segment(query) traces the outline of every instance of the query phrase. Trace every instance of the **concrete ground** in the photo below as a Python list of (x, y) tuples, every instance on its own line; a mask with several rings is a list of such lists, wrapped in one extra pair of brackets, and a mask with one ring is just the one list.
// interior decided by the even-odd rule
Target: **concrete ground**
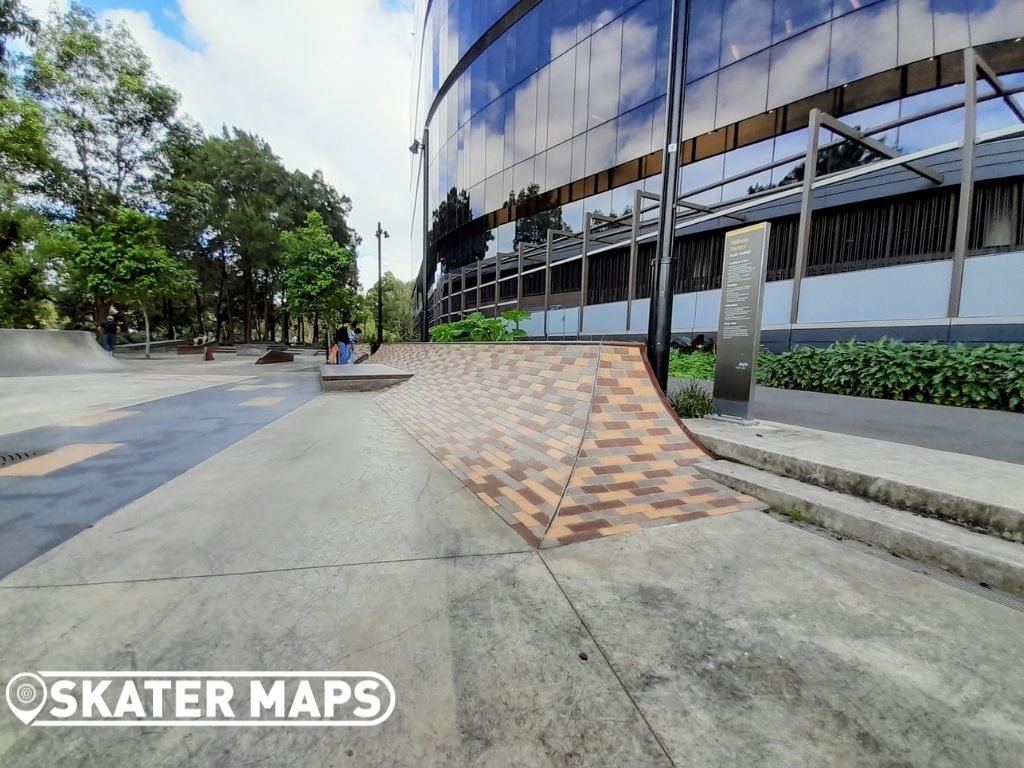
[[(976, 409), (941, 406), (923, 403), (852, 397), (757, 386), (752, 411), (752, 418), (783, 423), (976, 456), (1000, 461), (1024, 464), (1024, 414)], [(687, 380), (671, 378), (669, 392), (684, 386)], [(711, 382), (701, 382), (710, 389)]]
[[(379, 407), (371, 394), (315, 394), (276, 405), (282, 412), (251, 429), (252, 411), (232, 403), (234, 382), (191, 393), (197, 407), (220, 408), (219, 429), (192, 441), (210, 440), (236, 420), (250, 425), (181, 470), (0, 580), (0, 682), (18, 672), (42, 669), (310, 669), (368, 669), (389, 677), (397, 692), (397, 708), (383, 726), (356, 729), (158, 728), (41, 729), (24, 727), (5, 710), (0, 715), (0, 765), (7, 766), (217, 765), (502, 766), (1018, 766), (1024, 750), (1024, 673), (1016, 654), (1024, 644), (1024, 613), (755, 512), (742, 512), (541, 551), (532, 549)], [(157, 401), (140, 434), (121, 436), (126, 443), (174, 434), (178, 420)], [(86, 513), (102, 505), (103, 489), (132, 471), (127, 466), (111, 477), (93, 477), (93, 494), (80, 491), (76, 504)], [(13, 478), (0, 477), (0, 510), (34, 495), (13, 491)], [(299, 389), (316, 378), (288, 374)]]

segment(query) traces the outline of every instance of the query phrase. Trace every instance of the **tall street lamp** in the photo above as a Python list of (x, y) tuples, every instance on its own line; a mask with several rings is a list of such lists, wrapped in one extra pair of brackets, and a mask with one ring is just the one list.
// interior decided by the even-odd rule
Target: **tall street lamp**
[(429, 185), (428, 171), (429, 167), (428, 158), (429, 130), (425, 126), (422, 140), (414, 140), (409, 149), (412, 154), (422, 155), (421, 175), (422, 187), (422, 237), (423, 249), (421, 281), (422, 301), (421, 326), (421, 342), (427, 342), (429, 337), (428, 331), (429, 323), (427, 301), (428, 284), (427, 271), (428, 239), (429, 229), (428, 223), (429, 211), (428, 201)]
[(676, 200), (678, 196), (679, 150), (685, 89), (685, 66), (687, 51), (689, 4), (682, 0), (673, 0), (666, 106), (666, 115), (661, 194), (656, 252), (648, 328), (647, 352), (655, 377), (663, 391), (667, 391), (671, 336), (673, 289), (673, 269), (672, 256), (675, 237)]
[(382, 229), (380, 221), (375, 234), (378, 244), (378, 279), (377, 302), (377, 337), (374, 352), (383, 344), (383, 283), (382, 260), (382, 238), (389, 238), (389, 233)]

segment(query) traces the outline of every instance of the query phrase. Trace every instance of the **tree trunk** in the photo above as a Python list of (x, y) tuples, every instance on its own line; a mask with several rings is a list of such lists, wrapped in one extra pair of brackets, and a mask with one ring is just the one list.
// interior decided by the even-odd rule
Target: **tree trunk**
[(251, 266), (247, 262), (243, 274), (243, 343), (249, 343), (252, 339), (252, 319), (253, 315), (252, 298), (252, 273)]
[(197, 287), (194, 292), (196, 304), (197, 321), (201, 333), (205, 335), (205, 327), (203, 317), (203, 312), (201, 295)]
[(148, 313), (144, 304), (140, 301), (140, 305), (144, 319), (145, 331), (145, 358), (150, 360), (150, 344), (151, 340), (150, 335), (150, 326)]

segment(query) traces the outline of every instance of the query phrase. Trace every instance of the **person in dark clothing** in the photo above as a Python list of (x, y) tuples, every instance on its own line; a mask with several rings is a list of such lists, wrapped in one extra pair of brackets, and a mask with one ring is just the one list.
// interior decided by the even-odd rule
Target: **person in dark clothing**
[(100, 324), (100, 328), (103, 336), (103, 346), (107, 353), (113, 355), (116, 342), (116, 335), (118, 328), (118, 324), (113, 315), (108, 315), (105, 321)]
[(349, 341), (350, 333), (348, 324), (344, 324), (337, 332), (336, 337), (336, 341), (339, 351), (338, 363), (342, 365), (349, 363), (352, 355), (352, 348)]

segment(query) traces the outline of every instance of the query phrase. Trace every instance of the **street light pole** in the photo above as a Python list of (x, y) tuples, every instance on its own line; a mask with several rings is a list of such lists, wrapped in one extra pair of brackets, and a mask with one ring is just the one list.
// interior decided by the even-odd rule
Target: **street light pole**
[(654, 268), (647, 343), (647, 353), (656, 379), (663, 390), (667, 389), (672, 316), (673, 286), (673, 267), (672, 258), (675, 236), (675, 219), (680, 161), (679, 148), (684, 97), (688, 26), (688, 3), (684, 0), (673, 0), (667, 106), (657, 249), (657, 260)]
[(377, 239), (378, 247), (378, 278), (377, 301), (377, 337), (374, 352), (382, 346), (384, 340), (383, 331), (383, 282), (382, 259), (382, 238), (389, 238), (389, 233), (383, 229), (379, 221), (375, 235)]

